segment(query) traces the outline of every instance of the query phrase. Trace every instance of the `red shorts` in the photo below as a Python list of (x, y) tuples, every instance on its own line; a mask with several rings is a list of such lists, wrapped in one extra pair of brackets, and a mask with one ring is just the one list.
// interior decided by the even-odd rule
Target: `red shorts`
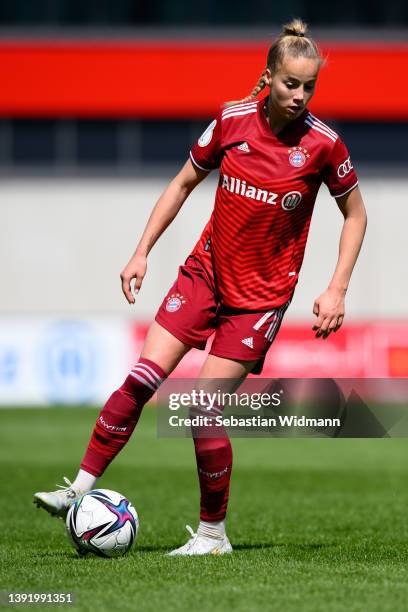
[(154, 319), (179, 340), (197, 349), (204, 350), (209, 337), (215, 333), (210, 353), (220, 357), (243, 361), (258, 360), (251, 373), (256, 374), (261, 373), (265, 356), (278, 332), (285, 312), (290, 301), (279, 307), (272, 308), (268, 311), (251, 311), (225, 307), (219, 301), (212, 281), (200, 261), (190, 256), (184, 265), (180, 266), (178, 276), (161, 305)]

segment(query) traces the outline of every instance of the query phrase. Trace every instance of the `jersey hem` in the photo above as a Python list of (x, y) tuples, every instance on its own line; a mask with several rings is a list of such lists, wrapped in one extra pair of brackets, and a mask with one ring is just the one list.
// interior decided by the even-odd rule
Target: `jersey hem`
[[(229, 309), (237, 311), (235, 314), (256, 313), (265, 313), (271, 310), (277, 309), (291, 303), (293, 296), (294, 290), (290, 293), (286, 294), (283, 300), (278, 303), (274, 303), (262, 304), (259, 306), (238, 306), (227, 304), (220, 299), (220, 305), (225, 309)], [(242, 311), (241, 313), (238, 311)]]

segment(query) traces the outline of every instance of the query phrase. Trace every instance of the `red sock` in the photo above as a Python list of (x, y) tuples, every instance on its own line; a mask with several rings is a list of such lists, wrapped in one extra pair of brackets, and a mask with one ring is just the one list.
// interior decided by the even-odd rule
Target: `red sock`
[(98, 477), (101, 476), (110, 463), (128, 441), (139, 419), (143, 406), (153, 395), (166, 376), (163, 370), (156, 364), (148, 359), (140, 358), (120, 388), (113, 393), (106, 403), (97, 420), (86, 452), (80, 468)]
[(212, 522), (224, 520), (226, 514), (229, 496), (229, 489), (232, 467), (232, 448), (226, 430), (217, 427), (218, 435), (223, 437), (205, 437), (205, 429), (201, 428), (194, 428), (193, 432), (198, 475), (200, 484), (201, 497), (200, 498), (200, 520), (205, 521)]

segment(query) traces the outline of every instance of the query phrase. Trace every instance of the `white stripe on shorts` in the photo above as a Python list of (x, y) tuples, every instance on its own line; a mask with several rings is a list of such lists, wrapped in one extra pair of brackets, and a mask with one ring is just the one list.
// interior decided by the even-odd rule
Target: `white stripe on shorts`
[(269, 341), (273, 341), (274, 338), (279, 328), (282, 321), (284, 315), (287, 309), (290, 304), (290, 300), (279, 308), (275, 309), (275, 315), (274, 319), (271, 323), (265, 335), (265, 336)]
[(275, 313), (275, 310), (273, 310), (266, 312), (255, 324), (252, 329), (259, 330), (262, 326), (267, 320), (267, 319)]

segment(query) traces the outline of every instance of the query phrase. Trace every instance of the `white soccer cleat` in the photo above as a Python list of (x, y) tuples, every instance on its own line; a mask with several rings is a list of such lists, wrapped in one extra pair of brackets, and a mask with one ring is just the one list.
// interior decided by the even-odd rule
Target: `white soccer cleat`
[(220, 538), (212, 538), (195, 533), (189, 525), (186, 525), (186, 528), (189, 532), (191, 536), (190, 540), (184, 545), (167, 553), (167, 556), (182, 556), (205, 555), (220, 555), (228, 553), (232, 553), (232, 547), (227, 536), (225, 535)]
[(53, 516), (56, 516), (62, 519), (65, 519), (70, 506), (83, 495), (83, 492), (77, 491), (72, 488), (72, 484), (65, 476), (64, 479), (66, 486), (62, 485), (55, 485), (60, 488), (60, 490), (49, 492), (38, 492), (34, 494), (33, 502), (38, 508), (43, 508)]

